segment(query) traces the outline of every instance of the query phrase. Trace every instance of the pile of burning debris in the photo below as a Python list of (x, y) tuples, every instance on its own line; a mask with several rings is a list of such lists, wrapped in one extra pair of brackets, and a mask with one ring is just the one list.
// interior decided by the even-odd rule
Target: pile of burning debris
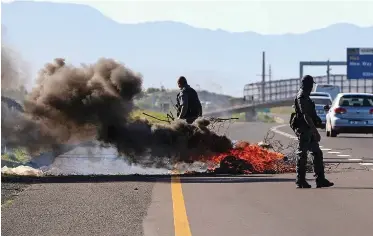
[[(274, 151), (270, 151), (272, 145), (262, 142), (255, 144), (251, 144), (248, 142), (240, 141), (235, 144), (235, 147), (228, 152), (213, 156), (200, 157), (200, 161), (208, 163), (210, 166), (206, 172), (210, 174), (274, 174), (294, 172), (295, 168), (294, 163), (288, 161), (286, 155)], [(185, 174), (196, 174), (197, 172), (192, 171)]]
[[(260, 142), (256, 144), (251, 144), (245, 141), (239, 141), (235, 143), (233, 148), (225, 152), (217, 154), (193, 157), (191, 158), (191, 162), (195, 161), (207, 163), (209, 167), (205, 173), (210, 174), (271, 174), (295, 172), (295, 161), (289, 161), (289, 158), (281, 153), (290, 147), (284, 147), (278, 142), (273, 142), (273, 137), (270, 137), (270, 131), (264, 139), (264, 142)], [(214, 132), (216, 128), (220, 129), (219, 123), (220, 124), (234, 120), (237, 118), (209, 118), (209, 129)], [(171, 111), (167, 115), (167, 120), (162, 120), (145, 113), (143, 114), (163, 122), (171, 123), (174, 119)], [(201, 174), (201, 172), (195, 171), (186, 171), (185, 174)]]

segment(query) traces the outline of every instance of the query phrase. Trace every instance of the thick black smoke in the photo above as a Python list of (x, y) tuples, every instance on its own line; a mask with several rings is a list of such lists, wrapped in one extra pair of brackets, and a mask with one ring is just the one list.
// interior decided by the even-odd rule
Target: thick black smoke
[(16, 52), (9, 47), (2, 45), (1, 50), (1, 90), (2, 94), (1, 99), (1, 130), (2, 146), (10, 147), (27, 147), (30, 152), (31, 153), (39, 151), (44, 148), (56, 148), (57, 143), (52, 134), (52, 130), (47, 129), (42, 123), (33, 120), (23, 114), (23, 109), (20, 103), (24, 99), (26, 92), (23, 85), (27, 82), (25, 77), (27, 74), (24, 66)]
[(117, 148), (118, 152), (127, 158), (130, 162), (145, 165), (151, 165), (155, 164), (159, 166), (180, 161), (187, 161), (196, 160), (201, 155), (227, 151), (231, 146), (231, 141), (224, 136), (220, 136), (207, 129), (208, 121), (200, 119), (195, 125), (190, 125), (182, 121), (175, 121), (171, 125), (165, 124), (152, 125), (145, 120), (138, 119), (134, 120), (129, 117), (134, 107), (133, 98), (142, 91), (142, 76), (130, 70), (122, 64), (111, 59), (99, 59), (95, 64), (78, 67), (67, 65), (63, 59), (57, 59), (52, 63), (47, 64), (39, 73), (36, 86), (26, 99), (24, 104), (26, 120), (41, 127), (42, 137), (48, 139), (47, 146), (57, 145), (72, 139), (94, 138), (105, 144), (109, 144)]

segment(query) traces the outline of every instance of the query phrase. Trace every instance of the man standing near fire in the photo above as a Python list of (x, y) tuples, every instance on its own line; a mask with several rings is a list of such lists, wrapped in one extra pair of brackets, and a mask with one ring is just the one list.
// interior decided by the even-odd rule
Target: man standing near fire
[(178, 80), (177, 82), (180, 89), (180, 91), (177, 96), (177, 102), (176, 106), (177, 110), (177, 115), (178, 119), (182, 119), (187, 121), (186, 122), (190, 124), (194, 122), (197, 118), (202, 116), (202, 106), (197, 93), (194, 89), (189, 86), (185, 77), (181, 76)]
[(295, 113), (291, 115), (290, 125), (297, 136), (299, 142), (297, 150), (296, 177), (296, 182), (297, 188), (311, 188), (311, 185), (308, 184), (306, 180), (306, 175), (307, 153), (310, 152), (313, 157), (313, 166), (316, 179), (316, 186), (317, 188), (334, 186), (334, 184), (326, 179), (325, 176), (323, 158), (323, 153), (319, 145), (321, 138), (315, 124), (321, 123), (321, 120), (316, 113), (314, 102), (309, 97), (315, 83), (313, 77), (309, 75), (307, 75), (302, 78), (301, 87), (294, 101)]

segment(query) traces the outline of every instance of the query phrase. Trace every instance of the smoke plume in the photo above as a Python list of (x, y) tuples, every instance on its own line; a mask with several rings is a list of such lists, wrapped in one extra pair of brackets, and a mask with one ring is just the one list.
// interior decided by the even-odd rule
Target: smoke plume
[(27, 81), (26, 70), (25, 66), (21, 62), (19, 55), (13, 50), (7, 46), (2, 44), (1, 47), (1, 88), (2, 92), (9, 90), (18, 90), (21, 88), (23, 88)]
[(6, 145), (8, 147), (17, 147), (15, 146), (27, 147), (31, 153), (40, 151), (40, 149), (54, 146), (56, 143), (52, 135), (51, 136), (52, 131), (47, 129), (42, 123), (34, 120), (22, 113), (23, 107), (13, 99), (21, 100), (25, 99), (26, 91), (23, 86), (26, 82), (25, 71), (20, 59), (15, 52), (9, 47), (2, 45), (1, 52), (1, 93), (2, 91), (1, 104), (1, 129), (2, 145)]
[(133, 119), (130, 115), (134, 108), (133, 100), (142, 90), (142, 76), (134, 72), (122, 64), (112, 59), (101, 58), (94, 64), (77, 67), (66, 64), (64, 59), (59, 58), (48, 64), (41, 70), (37, 79), (36, 85), (24, 102), (25, 114), (19, 114), (20, 120), (24, 119), (21, 126), (22, 135), (38, 126), (38, 132), (29, 140), (23, 139), (22, 144), (28, 145), (29, 148), (51, 147), (68, 141), (72, 139), (94, 138), (104, 144), (110, 144), (131, 163), (147, 166), (156, 166), (160, 167), (180, 161), (192, 161), (203, 155), (228, 151), (232, 146), (231, 142), (226, 136), (220, 136), (207, 129), (209, 122), (203, 119), (198, 120), (192, 125), (182, 121), (176, 121), (171, 124), (151, 124), (147, 121), (142, 119)]

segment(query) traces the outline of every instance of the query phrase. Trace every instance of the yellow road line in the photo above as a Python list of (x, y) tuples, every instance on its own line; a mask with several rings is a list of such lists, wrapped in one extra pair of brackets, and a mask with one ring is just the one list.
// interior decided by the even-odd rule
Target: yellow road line
[(173, 202), (173, 210), (174, 224), (175, 236), (191, 236), (191, 232), (187, 215), (184, 200), (180, 178), (179, 176), (172, 176), (171, 179), (172, 198)]

